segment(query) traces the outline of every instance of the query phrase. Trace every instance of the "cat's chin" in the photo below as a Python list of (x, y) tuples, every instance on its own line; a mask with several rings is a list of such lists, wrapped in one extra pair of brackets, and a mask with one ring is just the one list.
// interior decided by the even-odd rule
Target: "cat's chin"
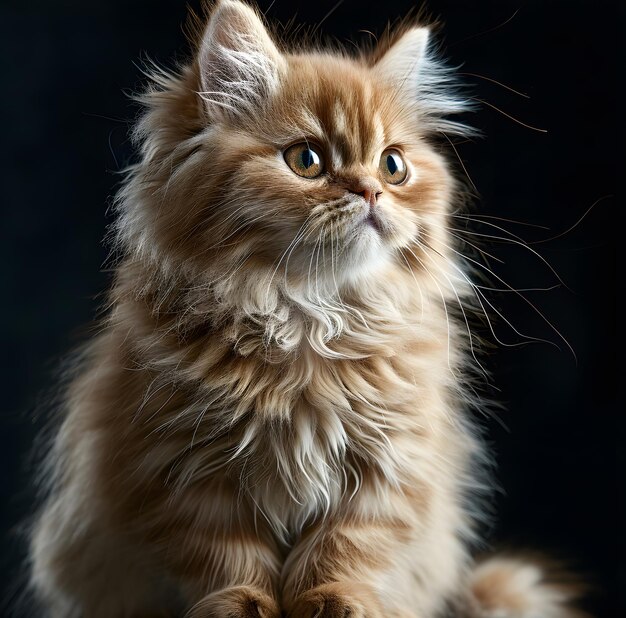
[(360, 230), (337, 256), (335, 272), (340, 272), (341, 283), (348, 285), (371, 278), (376, 277), (389, 263), (392, 253), (392, 247), (386, 238), (378, 223), (370, 223), (367, 219), (361, 226)]
[(373, 245), (377, 248), (379, 253), (386, 253), (405, 246), (418, 236), (418, 229), (415, 223), (409, 220), (400, 223), (381, 210), (371, 210), (358, 220), (354, 228), (352, 239), (356, 244), (363, 243), (369, 247)]

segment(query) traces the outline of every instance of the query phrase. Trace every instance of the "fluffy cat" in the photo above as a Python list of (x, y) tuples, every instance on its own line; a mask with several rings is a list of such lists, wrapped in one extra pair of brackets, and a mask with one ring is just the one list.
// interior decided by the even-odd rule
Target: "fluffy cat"
[(146, 109), (134, 131), (140, 154), (118, 197), (114, 242), (119, 256), (107, 314), (100, 330), (79, 356), (48, 465), (49, 493), (31, 534), (31, 583), (44, 612), (53, 618), (246, 617), (488, 618), (565, 618), (574, 616), (569, 588), (552, 582), (540, 563), (500, 555), (475, 563), (468, 549), (476, 534), (472, 493), (479, 484), (482, 450), (467, 409), (476, 403), (474, 361), (464, 308), (471, 299), (471, 287), (448, 229), (448, 214), (462, 205), (464, 195), (434, 137), (468, 131), (448, 117), (468, 107), (453, 87), (453, 76), (429, 51), (429, 29), (410, 23), (389, 34), (372, 51), (297, 50), (278, 43), (252, 8), (234, 0), (221, 0), (212, 9), (191, 62), (174, 75), (155, 71), (151, 88), (141, 97)]

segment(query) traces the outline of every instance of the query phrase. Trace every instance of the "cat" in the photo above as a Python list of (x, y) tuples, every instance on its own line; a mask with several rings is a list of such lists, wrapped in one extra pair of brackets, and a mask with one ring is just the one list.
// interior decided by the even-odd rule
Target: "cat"
[(473, 288), (448, 225), (449, 214), (464, 204), (464, 188), (436, 142), (440, 135), (466, 135), (470, 130), (452, 117), (468, 108), (451, 71), (433, 55), (429, 29), (417, 22), (404, 22), (369, 50), (307, 49), (279, 42), (254, 8), (237, 0), (219, 0), (209, 11), (190, 62), (174, 74), (155, 69), (133, 134), (140, 154), (117, 197), (113, 242), (117, 263), (107, 311), (97, 335), (80, 351), (64, 400), (62, 417), (46, 466), (48, 493), (30, 535), (31, 586), (44, 614), (53, 618), (227, 617), (356, 618), (567, 618), (578, 615), (572, 604), (576, 593), (539, 562), (511, 555), (471, 558), (481, 512), (476, 489), (482, 482), (486, 456), (470, 411), (481, 404), (475, 387), (479, 374), (468, 317)]

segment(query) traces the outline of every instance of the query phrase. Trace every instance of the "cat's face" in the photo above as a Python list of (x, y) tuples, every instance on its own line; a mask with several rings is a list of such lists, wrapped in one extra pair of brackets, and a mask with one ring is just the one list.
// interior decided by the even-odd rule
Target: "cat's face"
[[(391, 46), (357, 58), (328, 53), (280, 53), (253, 10), (239, 3), (225, 0), (216, 7), (204, 34), (192, 72), (199, 82), (194, 104), (179, 105), (159, 120), (173, 124), (172, 111), (195, 114), (193, 136), (177, 148), (179, 160), (171, 161), (162, 200), (151, 223), (158, 238), (196, 268), (232, 273), (252, 265), (291, 285), (340, 285), (375, 275), (385, 265), (407, 260), (403, 252), (417, 253), (417, 240), (445, 252), (445, 217), (453, 185), (445, 163), (426, 139), (430, 132), (439, 130), (432, 106), (438, 96), (443, 104), (452, 105), (452, 100), (444, 100), (427, 72), (426, 46), (427, 32), (423, 29), (409, 29)], [(418, 91), (420, 77), (425, 80), (423, 98)]]
[(316, 275), (318, 280), (328, 274), (340, 280), (374, 271), (393, 256), (395, 250), (411, 245), (429, 216), (443, 211), (450, 180), (441, 161), (424, 141), (392, 89), (385, 86), (371, 69), (345, 60), (322, 56), (296, 56), (287, 58), (287, 67), (277, 92), (271, 101), (241, 125), (217, 128), (218, 158), (228, 162), (232, 174), (224, 201), (218, 208), (217, 221), (229, 223), (227, 235), (246, 222), (250, 223), (247, 239), (255, 243), (253, 251), (257, 257), (282, 268), (292, 277)]

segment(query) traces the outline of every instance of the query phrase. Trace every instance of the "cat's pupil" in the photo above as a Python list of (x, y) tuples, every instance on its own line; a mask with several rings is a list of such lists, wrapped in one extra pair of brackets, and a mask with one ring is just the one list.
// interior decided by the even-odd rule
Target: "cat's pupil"
[(396, 161), (393, 155), (388, 155), (387, 158), (387, 166), (389, 171), (391, 175), (395, 174), (398, 169), (398, 166)]
[(315, 157), (313, 153), (310, 149), (307, 149), (302, 152), (301, 158), (303, 167), (307, 169), (315, 163)]

